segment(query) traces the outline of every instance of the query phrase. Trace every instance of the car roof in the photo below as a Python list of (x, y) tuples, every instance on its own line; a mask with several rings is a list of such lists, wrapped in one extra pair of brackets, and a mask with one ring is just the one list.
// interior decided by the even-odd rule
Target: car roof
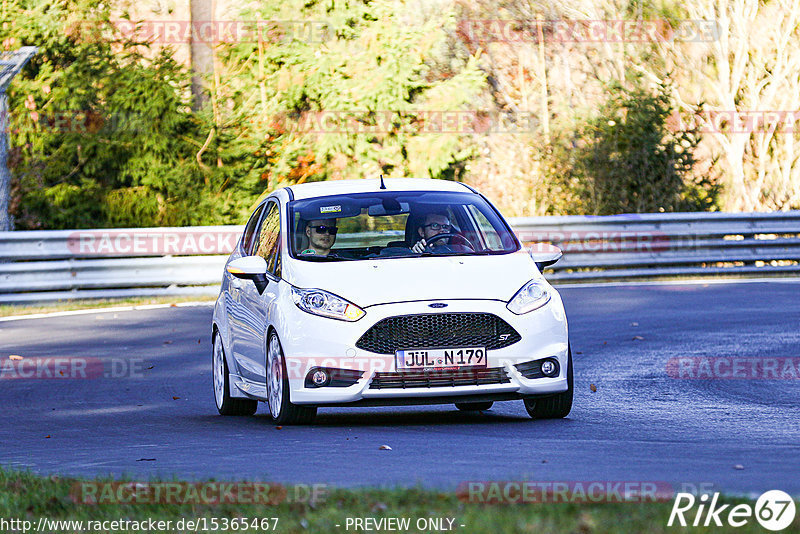
[(332, 195), (384, 191), (437, 191), (468, 192), (472, 189), (458, 182), (441, 179), (397, 178), (388, 178), (383, 180), (387, 189), (380, 190), (381, 179), (332, 180), (294, 185), (289, 187), (295, 199), (305, 199)]

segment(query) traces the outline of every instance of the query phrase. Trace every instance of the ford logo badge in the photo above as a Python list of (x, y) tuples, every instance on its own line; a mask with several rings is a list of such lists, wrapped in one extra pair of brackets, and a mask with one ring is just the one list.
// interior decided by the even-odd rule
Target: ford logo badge
[(430, 306), (428, 307), (439, 309), (447, 307), (448, 305), (444, 303), (433, 303), (428, 305)]

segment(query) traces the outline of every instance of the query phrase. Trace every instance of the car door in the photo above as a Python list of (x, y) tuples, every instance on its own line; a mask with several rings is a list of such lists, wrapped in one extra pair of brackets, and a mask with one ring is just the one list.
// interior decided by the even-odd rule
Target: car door
[[(236, 374), (243, 375), (240, 364), (243, 358), (239, 355), (246, 350), (244, 340), (246, 331), (251, 328), (250, 320), (242, 304), (242, 292), (250, 281), (240, 279), (224, 270), (223, 291), (225, 298), (225, 304), (228, 314), (231, 336), (229, 349), (237, 368), (231, 371)], [(236, 248), (229, 258), (228, 262), (245, 256), (252, 255), (258, 235), (258, 231), (266, 203), (262, 203), (254, 211), (247, 223), (241, 238)]]
[(268, 313), (270, 307), (277, 297), (278, 283), (280, 276), (280, 226), (281, 215), (279, 203), (271, 199), (266, 205), (251, 254), (263, 257), (267, 263), (268, 284), (264, 292), (260, 294), (254, 282), (248, 281), (241, 286), (239, 303), (245, 321), (238, 339), (238, 347), (237, 362), (244, 378), (250, 381), (265, 385), (265, 355), (266, 343), (265, 339)]

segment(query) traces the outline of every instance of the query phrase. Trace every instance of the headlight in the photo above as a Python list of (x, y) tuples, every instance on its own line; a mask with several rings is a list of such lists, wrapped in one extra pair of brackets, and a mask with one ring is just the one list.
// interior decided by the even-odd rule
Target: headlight
[(345, 321), (357, 321), (365, 315), (365, 311), (353, 304), (331, 293), (318, 289), (303, 289), (292, 287), (291, 291), (294, 302), (301, 310), (312, 314)]
[(522, 287), (508, 303), (507, 308), (512, 312), (518, 315), (524, 314), (544, 306), (550, 300), (551, 295), (545, 284), (538, 280), (531, 280)]

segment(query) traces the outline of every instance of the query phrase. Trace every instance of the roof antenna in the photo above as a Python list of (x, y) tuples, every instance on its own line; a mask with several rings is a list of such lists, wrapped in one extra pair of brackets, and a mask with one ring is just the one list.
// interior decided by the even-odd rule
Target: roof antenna
[(387, 189), (384, 182), (383, 178), (383, 174), (380, 174), (380, 178), (381, 182), (380, 189)]

